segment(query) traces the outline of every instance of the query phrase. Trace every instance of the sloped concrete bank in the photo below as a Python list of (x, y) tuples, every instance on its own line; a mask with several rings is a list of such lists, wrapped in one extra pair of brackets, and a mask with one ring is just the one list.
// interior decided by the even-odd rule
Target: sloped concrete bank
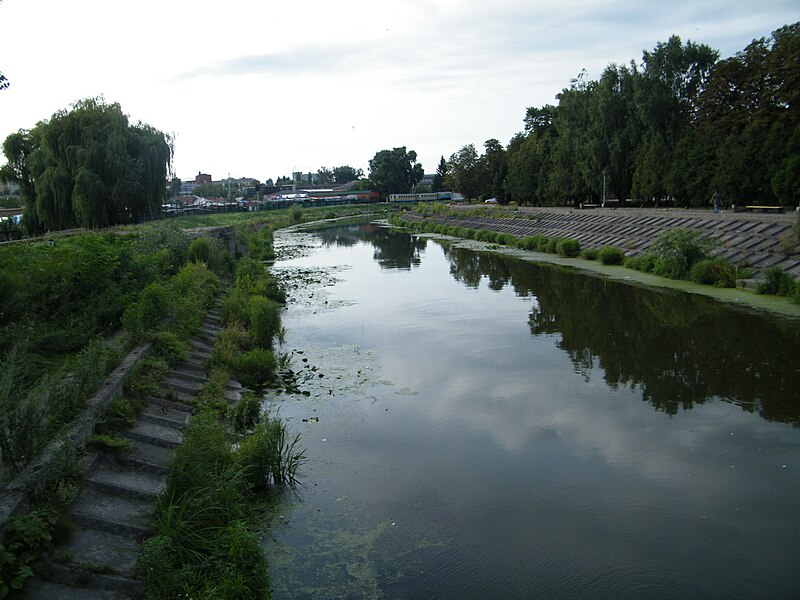
[(426, 220), (453, 226), (511, 234), (520, 237), (542, 234), (548, 237), (564, 237), (578, 240), (584, 248), (598, 248), (608, 245), (620, 247), (631, 257), (645, 252), (661, 232), (668, 229), (681, 228), (699, 232), (720, 242), (722, 249), (721, 256), (732, 263), (752, 268), (755, 273), (762, 273), (767, 267), (777, 266), (795, 277), (800, 276), (800, 247), (793, 243), (792, 229), (798, 218), (796, 212), (779, 214), (724, 212), (716, 215), (708, 211), (673, 209), (649, 209), (601, 208), (585, 210), (562, 208), (523, 208), (509, 214), (508, 218), (460, 216), (457, 208), (451, 216), (432, 215), (424, 216), (414, 212), (405, 213), (403, 219), (414, 221)]

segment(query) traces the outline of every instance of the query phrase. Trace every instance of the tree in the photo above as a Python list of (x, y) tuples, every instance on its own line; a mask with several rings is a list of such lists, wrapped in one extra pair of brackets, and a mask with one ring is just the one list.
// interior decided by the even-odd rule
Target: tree
[(335, 167), (332, 172), (333, 176), (333, 182), (339, 185), (351, 182), (356, 181), (363, 176), (363, 170), (354, 168), (348, 165), (342, 165), (344, 166)]
[(437, 170), (432, 180), (431, 191), (434, 192), (444, 191), (446, 187), (445, 182), (447, 175), (447, 163), (444, 157), (442, 155)]
[(325, 185), (333, 183), (334, 179), (333, 171), (324, 166), (319, 169), (314, 177), (314, 181), (319, 184)]
[(10, 135), (3, 145), (10, 163), (3, 169), (3, 176), (24, 188), (26, 208), (24, 212), (25, 227), (30, 231), (63, 229), (77, 225), (94, 228), (120, 223), (138, 222), (159, 212), (165, 195), (167, 174), (172, 156), (171, 140), (163, 133), (145, 124), (131, 125), (118, 104), (106, 104), (103, 98), (81, 100), (68, 111), (59, 111), (48, 121), (41, 121), (33, 130)]
[(10, 83), (4, 75), (0, 71), (0, 90), (3, 90), (8, 88), (10, 84)]
[(453, 190), (463, 194), (465, 198), (470, 199), (479, 197), (481, 193), (481, 175), (479, 167), (479, 156), (473, 143), (464, 146), (455, 153), (451, 155), (447, 165), (448, 173), (446, 181), (447, 185)]
[(495, 197), (501, 204), (506, 204), (506, 198), (504, 188), (505, 180), (508, 168), (505, 150), (498, 140), (494, 139), (490, 139), (484, 142), (485, 153), (479, 158), (481, 197), (484, 199), (491, 197)]
[(422, 180), (424, 173), (422, 166), (416, 162), (417, 156), (415, 150), (407, 151), (405, 146), (389, 150), (380, 150), (369, 162), (369, 178), (382, 197), (386, 197), (391, 193), (409, 193), (417, 183)]

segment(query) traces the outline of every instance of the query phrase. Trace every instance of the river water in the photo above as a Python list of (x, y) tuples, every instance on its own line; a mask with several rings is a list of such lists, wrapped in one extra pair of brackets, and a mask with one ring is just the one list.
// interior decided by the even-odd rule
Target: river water
[(301, 436), (309, 460), (301, 471), (302, 486), (282, 497), (265, 542), (275, 598), (798, 598), (800, 588), (800, 324), (747, 313), (701, 297), (648, 290), (502, 256), (476, 252), (372, 225), (313, 233), (279, 233), (275, 243), (280, 257), (273, 270), (289, 289), (284, 351), (290, 353), (302, 393), (278, 395), (274, 405)]

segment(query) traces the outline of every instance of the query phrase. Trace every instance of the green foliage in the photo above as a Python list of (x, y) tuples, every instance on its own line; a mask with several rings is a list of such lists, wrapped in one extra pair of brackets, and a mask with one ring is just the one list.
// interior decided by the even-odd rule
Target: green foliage
[(625, 259), (624, 251), (622, 249), (612, 246), (605, 246), (598, 252), (598, 257), (602, 264), (609, 265), (622, 265)]
[(145, 339), (157, 329), (168, 315), (172, 305), (172, 299), (166, 287), (158, 282), (150, 284), (142, 290), (137, 301), (126, 308), (122, 318), (123, 325), (134, 341), (139, 341)]
[(261, 418), (261, 407), (259, 397), (252, 393), (246, 391), (236, 403), (229, 407), (227, 414), (228, 421), (235, 433), (243, 433), (254, 428)]
[(252, 296), (248, 302), (248, 321), (250, 326), (249, 330), (254, 344), (264, 348), (272, 348), (273, 344), (273, 339), (280, 333), (281, 325), (281, 306), (275, 302), (261, 296)]
[(293, 222), (297, 223), (301, 222), (303, 214), (302, 206), (296, 205), (291, 208), (290, 216)]
[(187, 357), (190, 347), (188, 343), (174, 332), (170, 331), (158, 331), (153, 338), (153, 345), (152, 350), (155, 355), (164, 359), (166, 363), (172, 365), (176, 364)]
[(773, 266), (765, 270), (763, 279), (758, 282), (756, 286), (756, 293), (763, 294), (777, 295), (790, 297), (794, 296), (795, 292), (796, 283), (792, 277), (777, 266)]
[(600, 250), (596, 248), (584, 248), (581, 252), (580, 256), (587, 260), (597, 260), (599, 255)]
[(655, 267), (656, 261), (656, 256), (650, 253), (646, 253), (637, 257), (626, 257), (623, 264), (627, 268), (647, 273), (652, 273)]
[(560, 239), (556, 245), (556, 251), (559, 256), (566, 257), (577, 257), (580, 253), (580, 244), (578, 240), (570, 239)]
[(276, 417), (270, 416), (255, 426), (253, 434), (242, 441), (237, 452), (237, 462), (244, 467), (252, 486), (257, 489), (265, 487), (270, 484), (295, 484), (297, 471), (305, 461), (305, 453), (299, 446), (299, 433), (292, 437), (289, 432), (286, 422)]
[(700, 284), (731, 288), (736, 286), (737, 273), (737, 269), (726, 260), (719, 258), (702, 259), (694, 264), (690, 272), (690, 280)]
[(557, 252), (558, 244), (563, 240), (558, 237), (554, 237), (550, 238), (544, 246), (544, 252), (551, 254), (556, 254)]
[(369, 179), (373, 184), (375, 189), (384, 199), (391, 193), (407, 193), (425, 176), (421, 164), (417, 163), (417, 156), (415, 150), (407, 151), (405, 146), (387, 150), (378, 151), (369, 162)]
[(102, 98), (80, 100), (71, 109), (57, 112), (48, 120), (42, 120), (30, 131), (22, 131), (7, 138), (2, 148), (9, 159), (9, 166), (3, 170), (3, 177), (20, 184), (22, 200), (25, 206), (23, 222), (30, 232), (70, 228), (76, 225), (95, 228), (121, 223), (133, 223), (158, 214), (165, 193), (167, 172), (172, 156), (171, 140), (161, 132), (145, 124), (131, 125), (118, 104), (106, 104)]
[[(257, 435), (233, 438), (214, 411), (202, 410), (191, 419), (182, 445), (178, 448), (165, 490), (159, 500), (154, 524), (155, 535), (146, 542), (137, 567), (148, 581), (148, 596), (155, 598), (176, 598), (187, 594), (192, 597), (230, 599), (265, 598), (269, 596), (269, 582), (266, 565), (255, 534), (247, 525), (252, 489), (264, 486), (260, 464), (272, 468), (269, 456), (275, 446), (286, 447), (285, 424), (283, 441), (272, 439), (272, 429), (256, 426)], [(288, 473), (277, 478), (288, 483), (295, 481), (296, 466), (289, 477)], [(289, 454), (303, 457), (295, 445)], [(234, 452), (234, 438), (238, 444)], [(294, 464), (299, 465), (300, 459), (295, 459)]]
[(0, 545), (0, 598), (4, 598), (14, 591), (21, 590), (26, 580), (34, 576), (31, 566), (42, 553), (51, 546), (53, 529), (56, 523), (56, 516), (49, 510), (40, 510), (31, 512), (22, 516), (13, 516), (9, 518), (5, 533), (5, 545)]
[(118, 435), (100, 434), (94, 434), (87, 444), (87, 449), (116, 455), (129, 453), (133, 450), (133, 446), (129, 440)]
[(672, 229), (661, 232), (649, 249), (649, 253), (655, 257), (654, 274), (674, 279), (687, 279), (694, 264), (710, 256), (719, 245), (716, 241), (705, 237), (697, 232), (680, 229)]
[(262, 347), (258, 347), (246, 352), (242, 352), (235, 360), (233, 366), (235, 374), (245, 387), (256, 387), (270, 382), (274, 377), (277, 366), (276, 358), (273, 352)]

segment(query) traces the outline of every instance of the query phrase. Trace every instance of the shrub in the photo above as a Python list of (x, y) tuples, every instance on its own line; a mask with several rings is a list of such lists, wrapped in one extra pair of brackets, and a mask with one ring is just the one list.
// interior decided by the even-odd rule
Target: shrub
[(276, 359), (272, 351), (259, 347), (240, 354), (235, 360), (234, 369), (236, 375), (244, 386), (251, 387), (262, 385), (271, 381), (274, 377), (277, 367)]
[(756, 293), (785, 296), (794, 296), (796, 283), (792, 277), (777, 266), (773, 266), (766, 269), (762, 280), (757, 283), (756, 288)]
[(656, 260), (655, 256), (649, 253), (647, 253), (637, 257), (626, 257), (623, 263), (625, 267), (647, 273), (651, 273), (655, 266)]
[(498, 236), (497, 232), (493, 231), (486, 230), (485, 233), (485, 241), (489, 242), (490, 243), (496, 243), (497, 241)]
[(220, 319), (223, 324), (227, 325), (231, 325), (235, 323), (247, 324), (248, 320), (248, 303), (249, 293), (238, 287), (233, 287), (221, 302), (220, 311)]
[(692, 268), (690, 272), (690, 280), (700, 284), (731, 288), (736, 286), (737, 271), (735, 267), (723, 259), (719, 258), (703, 259), (696, 263)]
[(503, 245), (512, 246), (514, 245), (517, 239), (515, 235), (508, 233), (503, 234), (499, 234), (497, 241)]
[(560, 239), (556, 245), (556, 250), (559, 256), (566, 257), (575, 257), (579, 255), (580, 251), (580, 245), (579, 241), (572, 239)]
[(298, 223), (302, 220), (303, 212), (302, 208), (298, 205), (294, 205), (290, 211), (290, 218), (294, 223)]
[(619, 265), (623, 264), (625, 257), (623, 250), (613, 246), (605, 246), (599, 251), (598, 256), (601, 263), (605, 265)]
[(543, 252), (547, 252), (547, 247), (550, 241), (548, 237), (543, 234), (538, 234), (533, 236), (534, 242), (534, 248), (536, 251)]
[(255, 345), (265, 348), (272, 348), (274, 337), (280, 333), (281, 325), (281, 318), (280, 314), (281, 308), (279, 304), (262, 296), (253, 296), (248, 302), (248, 318), (250, 334)]
[(656, 257), (653, 272), (657, 275), (674, 279), (687, 279), (693, 265), (701, 260), (708, 258), (718, 245), (716, 241), (703, 236), (697, 232), (683, 229), (672, 229), (661, 232), (648, 251)]
[(155, 334), (153, 341), (153, 351), (155, 355), (163, 358), (168, 364), (172, 365), (176, 364), (187, 357), (189, 350), (189, 344), (173, 332), (169, 331), (160, 331)]
[(562, 238), (554, 237), (549, 239), (544, 247), (544, 251), (551, 254), (556, 254), (557, 252), (558, 243), (562, 240), (560, 239)]
[(581, 257), (587, 260), (596, 260), (598, 257), (599, 249), (595, 248), (584, 248), (581, 252)]
[(122, 319), (124, 328), (130, 333), (134, 340), (138, 341), (145, 338), (156, 329), (168, 314), (171, 306), (171, 298), (163, 284), (156, 282), (150, 284), (142, 290), (137, 301), (126, 308)]
[(261, 407), (259, 398), (254, 394), (247, 392), (234, 404), (229, 407), (227, 415), (228, 421), (235, 432), (242, 433), (253, 428), (260, 420)]
[(287, 423), (276, 417), (268, 416), (264, 421), (256, 425), (254, 433), (241, 442), (237, 454), (237, 462), (245, 468), (252, 486), (256, 488), (263, 487), (271, 483), (278, 484), (287, 483), (292, 484), (296, 483), (296, 472), (305, 460), (304, 450), (299, 449), (299, 433), (292, 437), (289, 433)]

